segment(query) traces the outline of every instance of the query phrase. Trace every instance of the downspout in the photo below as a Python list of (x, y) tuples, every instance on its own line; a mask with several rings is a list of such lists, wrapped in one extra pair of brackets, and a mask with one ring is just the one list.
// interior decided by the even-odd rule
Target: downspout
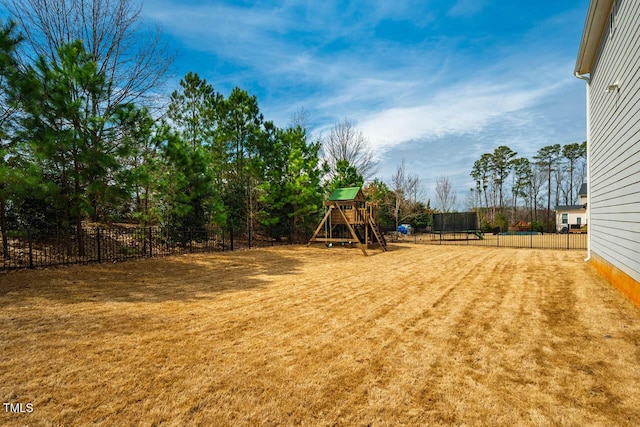
[(580, 75), (576, 70), (573, 75), (579, 79), (586, 81), (586, 124), (587, 130), (586, 134), (587, 158), (587, 165), (586, 163), (587, 171), (587, 256), (583, 261), (588, 262), (591, 258), (591, 201), (590, 203), (592, 187), (591, 189), (590, 160), (591, 162), (590, 143), (590, 91), (591, 77), (584, 75)]

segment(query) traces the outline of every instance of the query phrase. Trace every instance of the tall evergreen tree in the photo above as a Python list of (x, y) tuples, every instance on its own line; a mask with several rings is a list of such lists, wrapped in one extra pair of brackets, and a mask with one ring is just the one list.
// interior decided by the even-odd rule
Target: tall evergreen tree
[[(319, 158), (320, 142), (308, 142), (306, 132), (301, 126), (273, 132), (273, 138), (265, 138), (266, 144), (261, 147), (261, 154), (264, 164), (264, 182), (259, 186), (260, 194), (260, 201), (263, 207), (261, 218), (261, 223), (266, 226), (272, 236), (276, 238), (283, 235), (288, 235), (292, 241), (299, 232), (308, 232), (315, 223), (315, 214), (320, 210), (322, 195), (320, 183), (322, 172), (319, 166)], [(272, 126), (266, 123), (268, 129)]]
[(536, 165), (546, 172), (545, 173), (547, 180), (547, 216), (546, 223), (547, 230), (551, 230), (551, 224), (550, 215), (551, 211), (552, 183), (552, 177), (560, 158), (561, 148), (560, 144), (554, 144), (540, 148), (534, 158)]
[(16, 166), (16, 150), (11, 138), (9, 128), (15, 117), (16, 103), (14, 88), (18, 72), (15, 52), (20, 40), (15, 34), (15, 23), (11, 22), (5, 25), (0, 20), (0, 233), (2, 237), (2, 251), (3, 257), (8, 258), (8, 244), (6, 232), (6, 216), (7, 204), (9, 200), (19, 187), (20, 175), (21, 168)]
[(491, 158), (491, 167), (495, 183), (498, 189), (499, 199), (499, 207), (501, 212), (504, 206), (503, 195), (503, 189), (504, 183), (508, 176), (512, 168), (513, 158), (518, 154), (506, 146), (499, 146), (493, 151)]
[(171, 123), (179, 132), (182, 138), (194, 148), (201, 147), (210, 148), (214, 143), (218, 122), (219, 106), (223, 99), (222, 95), (216, 92), (212, 86), (205, 79), (201, 79), (197, 73), (189, 72), (179, 83), (180, 88), (172, 92), (167, 115)]
[(574, 181), (576, 165), (578, 160), (586, 156), (586, 143), (571, 143), (563, 146), (562, 149), (562, 155), (567, 162), (569, 167), (568, 173), (569, 179), (569, 184), (566, 198), (565, 199), (565, 204), (571, 204), (575, 201), (574, 188)]
[(250, 246), (258, 214), (258, 184), (262, 176), (262, 162), (258, 155), (258, 150), (263, 131), (264, 118), (259, 110), (257, 98), (248, 94), (248, 92), (239, 88), (234, 88), (229, 96), (221, 105), (218, 133), (221, 148), (225, 146), (228, 160), (228, 168), (224, 178), (226, 183), (223, 196), (228, 226), (232, 240), (235, 232), (246, 231)]
[(335, 167), (336, 169), (332, 179), (326, 183), (326, 189), (329, 194), (338, 188), (353, 187), (361, 187), (364, 183), (364, 177), (359, 173), (357, 168), (349, 163), (347, 160), (338, 160)]
[(487, 210), (489, 207), (489, 202), (488, 198), (489, 190), (489, 182), (491, 177), (492, 155), (487, 153), (481, 155), (480, 159), (475, 161), (471, 173), (472, 179), (473, 177), (476, 183), (476, 188), (479, 194), (481, 218), (480, 219), (481, 223), (483, 222), (484, 214), (482, 203), (483, 194), (484, 196), (484, 206)]
[(169, 139), (165, 154), (168, 161), (173, 163), (175, 174), (179, 174), (181, 185), (178, 190), (181, 194), (175, 201), (181, 207), (173, 212), (171, 223), (176, 225), (200, 227), (222, 216), (222, 194), (215, 186), (219, 172), (213, 170), (219, 164), (211, 161), (211, 156), (218, 154), (217, 150), (212, 150), (216, 145), (216, 134), (218, 125), (219, 106), (223, 97), (215, 91), (213, 87), (194, 73), (190, 72), (180, 82), (180, 88), (171, 94), (167, 117), (175, 135)]
[(164, 213), (164, 225), (184, 227), (202, 227), (209, 222), (209, 202), (212, 195), (212, 183), (209, 165), (208, 152), (201, 147), (195, 149), (177, 133), (171, 129), (165, 128), (164, 141), (161, 146), (164, 160), (161, 179), (161, 189), (164, 199), (163, 207)]
[[(118, 115), (118, 119), (123, 130), (122, 139), (129, 139), (128, 143), (134, 148), (128, 157), (124, 159), (126, 167), (115, 178), (120, 182), (128, 182), (131, 189), (133, 199), (127, 204), (128, 208), (122, 215), (130, 214), (132, 219), (144, 225), (156, 224), (161, 220), (160, 209), (161, 194), (160, 189), (162, 181), (161, 168), (162, 160), (160, 146), (163, 139), (163, 128), (161, 123), (157, 123), (145, 107), (140, 108), (129, 104), (128, 108), (123, 108)], [(124, 215), (122, 219), (129, 219)]]
[[(42, 56), (34, 67), (29, 67), (20, 83), (23, 95), (22, 136), (28, 141), (35, 156), (55, 184), (51, 197), (55, 205), (62, 213), (61, 227), (76, 226), (79, 242), (79, 252), (83, 254), (82, 220), (89, 215), (94, 215), (110, 190), (119, 184), (112, 181), (113, 173), (121, 168), (119, 157), (127, 154), (128, 147), (123, 145), (117, 130), (111, 125), (116, 122), (115, 114), (110, 116), (97, 115), (89, 100), (97, 100), (106, 95), (111, 84), (98, 71), (96, 63), (86, 51), (81, 41), (63, 45), (58, 51), (59, 62), (51, 62)], [(109, 128), (113, 131), (106, 132), (105, 121), (110, 121)]]
[(513, 160), (513, 166), (514, 178), (512, 188), (513, 202), (514, 212), (517, 211), (517, 206), (518, 198), (520, 197), (527, 201), (527, 192), (530, 187), (531, 175), (532, 174), (530, 161), (526, 158), (518, 158)]

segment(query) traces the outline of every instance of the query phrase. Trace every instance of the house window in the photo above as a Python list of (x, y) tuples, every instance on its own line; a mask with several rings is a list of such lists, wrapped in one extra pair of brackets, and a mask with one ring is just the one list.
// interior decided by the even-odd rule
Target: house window
[(581, 217), (577, 217), (577, 225), (580, 226), (581, 226), (582, 221)]
[(562, 224), (568, 224), (568, 215), (567, 213), (563, 213), (562, 216)]
[(619, 6), (619, 0), (614, 0), (610, 14), (609, 21), (609, 36), (612, 37), (615, 29), (616, 23), (616, 17)]

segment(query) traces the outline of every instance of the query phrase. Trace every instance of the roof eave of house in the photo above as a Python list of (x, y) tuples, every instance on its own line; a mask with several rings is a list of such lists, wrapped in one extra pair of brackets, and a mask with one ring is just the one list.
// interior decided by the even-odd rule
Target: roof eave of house
[(586, 209), (586, 205), (557, 205), (554, 210), (557, 211), (576, 211), (581, 210), (579, 211)]
[(586, 183), (583, 183), (580, 188), (579, 191), (579, 196), (587, 196), (588, 187)]
[(608, 21), (612, 5), (614, 0), (591, 0), (587, 14), (584, 27), (580, 46), (574, 72), (577, 75), (583, 75), (591, 73), (593, 64), (600, 44), (601, 37), (607, 26)]

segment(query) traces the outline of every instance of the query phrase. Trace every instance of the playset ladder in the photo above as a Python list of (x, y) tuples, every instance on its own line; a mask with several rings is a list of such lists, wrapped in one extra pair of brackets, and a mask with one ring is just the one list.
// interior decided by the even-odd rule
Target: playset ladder
[(383, 251), (387, 251), (387, 243), (384, 237), (380, 232), (376, 225), (371, 217), (369, 219), (369, 223), (374, 234)]

